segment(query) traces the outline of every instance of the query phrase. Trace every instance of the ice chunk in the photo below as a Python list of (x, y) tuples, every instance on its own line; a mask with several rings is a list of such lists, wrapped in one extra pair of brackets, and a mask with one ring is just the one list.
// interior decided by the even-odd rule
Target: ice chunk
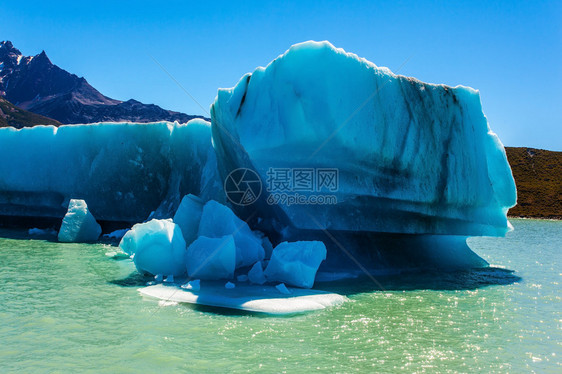
[(244, 274), (240, 274), (242, 275), (238, 275), (237, 278), (236, 278), (238, 282), (244, 282), (248, 281), (248, 275)]
[(275, 287), (280, 293), (285, 294), (291, 294), (291, 293), (285, 285), (284, 283), (281, 283), (275, 286)]
[(306, 288), (312, 288), (317, 270), (322, 261), (326, 259), (326, 248), (323, 242), (317, 241), (299, 241), (297, 242), (283, 242), (274, 248), (271, 259), (264, 273), (268, 281), (272, 281), (283, 282), (294, 286)]
[(179, 276), (185, 275), (186, 271), (185, 259), (186, 253), (186, 245), (179, 226), (173, 223), (171, 219), (165, 220), (160, 220), (154, 219), (148, 222), (134, 225), (130, 231), (125, 234), (119, 245), (122, 250), (126, 253), (133, 256), (133, 260), (135, 265), (140, 272), (145, 272), (161, 276), (162, 274)]
[(264, 274), (261, 262), (256, 262), (252, 267), (250, 270), (248, 274), (248, 278), (251, 283), (261, 285), (265, 283), (267, 281), (264, 275)]
[(204, 203), (200, 198), (192, 194), (184, 196), (173, 218), (173, 221), (180, 226), (182, 232), (187, 245), (191, 244), (196, 239), (199, 228), (199, 223), (201, 219)]
[(198, 278), (197, 280), (193, 280), (186, 283), (181, 286), (181, 288), (188, 290), (195, 291), (195, 292), (200, 290), (200, 281)]
[(227, 235), (220, 238), (212, 238), (201, 236), (194, 241), (188, 248), (186, 258), (187, 270), (189, 277), (195, 277), (206, 280), (227, 279), (231, 279), (234, 275), (236, 256), (236, 249), (234, 240), (232, 235)]
[(251, 208), (234, 206), (237, 214), (243, 218), (256, 211), (259, 218), (279, 220), (281, 224), (304, 230), (334, 230), (362, 232), (459, 235), (503, 235), (508, 229), (506, 211), (516, 203), (516, 189), (503, 146), (491, 129), (483, 113), (478, 91), (468, 87), (437, 85), (398, 75), (325, 42), (306, 42), (294, 46), (267, 66), (244, 76), (233, 89), (220, 89), (211, 110), (213, 141), (222, 178), (238, 168), (248, 168), (257, 172), (264, 186), (286, 181), (275, 177), (277, 171), (292, 173), (298, 170), (308, 170), (315, 174), (298, 194), (324, 204), (267, 204), (269, 195), (265, 192)]
[(261, 261), (264, 257), (264, 250), (261, 244), (261, 240), (257, 235), (252, 232), (247, 223), (238, 218), (229, 208), (215, 201), (211, 200), (205, 204), (201, 217), (198, 235), (213, 238), (219, 238), (228, 235), (232, 235), (236, 246), (236, 268), (253, 265), (256, 261)]
[(101, 228), (93, 216), (89, 211), (85, 200), (71, 199), (68, 206), (68, 210), (63, 219), (61, 227), (59, 231), (58, 238), (59, 242), (92, 242), (97, 240), (101, 234)]
[(225, 285), (225, 288), (228, 289), (233, 289), (237, 286), (235, 284), (231, 282), (227, 282)]

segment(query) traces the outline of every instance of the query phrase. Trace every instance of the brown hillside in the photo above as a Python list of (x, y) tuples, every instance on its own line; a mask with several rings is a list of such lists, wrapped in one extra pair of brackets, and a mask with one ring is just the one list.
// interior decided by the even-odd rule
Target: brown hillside
[(508, 211), (509, 216), (537, 218), (551, 218), (562, 219), (562, 152), (557, 152), (531, 148), (517, 147), (506, 147), (506, 151), (516, 184), (518, 196), (518, 204)]
[(11, 126), (16, 128), (29, 127), (37, 125), (49, 125), (60, 126), (61, 123), (53, 119), (24, 110), (17, 107), (8, 101), (1, 97), (0, 98), (0, 127), (6, 127)]

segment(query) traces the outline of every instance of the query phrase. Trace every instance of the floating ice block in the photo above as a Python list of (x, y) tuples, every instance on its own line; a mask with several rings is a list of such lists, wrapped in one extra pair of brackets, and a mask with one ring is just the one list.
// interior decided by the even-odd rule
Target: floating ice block
[(186, 274), (186, 266), (185, 262), (186, 252), (186, 244), (180, 229), (178, 225), (174, 224), (171, 219), (165, 220), (160, 220), (154, 219), (148, 222), (134, 225), (131, 230), (126, 233), (122, 239), (119, 246), (126, 253), (132, 256), (135, 265), (140, 272), (145, 272), (156, 275), (167, 275), (180, 276)]
[(275, 247), (268, 265), (264, 272), (265, 276), (269, 282), (281, 282), (299, 287), (308, 288), (312, 288), (315, 278), (316, 273), (322, 261), (326, 259), (326, 248), (323, 242), (317, 241), (301, 241), (297, 242), (284, 242)]
[(58, 238), (59, 242), (92, 242), (97, 240), (101, 234), (102, 231), (100, 226), (90, 212), (86, 203), (84, 200), (75, 199), (71, 199), (68, 206), (68, 210), (63, 219), (61, 227), (59, 231)]

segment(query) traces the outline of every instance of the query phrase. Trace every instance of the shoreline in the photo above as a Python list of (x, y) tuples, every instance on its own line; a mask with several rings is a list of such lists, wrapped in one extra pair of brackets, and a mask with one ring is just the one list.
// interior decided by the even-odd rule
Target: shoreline
[(510, 219), (530, 219), (539, 220), (558, 221), (562, 221), (562, 216), (545, 217), (541, 217), (523, 216), (512, 216), (508, 215), (507, 218)]

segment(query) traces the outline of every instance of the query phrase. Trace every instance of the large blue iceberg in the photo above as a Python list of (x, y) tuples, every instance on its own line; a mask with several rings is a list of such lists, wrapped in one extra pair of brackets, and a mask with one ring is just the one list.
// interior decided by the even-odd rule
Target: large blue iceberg
[[(505, 214), (516, 203), (516, 189), (502, 143), (491, 130), (482, 110), (479, 92), (467, 87), (429, 84), (399, 75), (324, 42), (308, 42), (295, 45), (268, 65), (244, 76), (233, 89), (220, 89), (211, 110), (212, 123), (196, 119), (185, 124), (160, 122), (151, 124), (111, 123), (21, 129), (0, 129), (0, 216), (63, 217), (70, 199), (85, 199), (96, 220), (138, 223), (150, 219), (174, 218), (137, 226), (123, 238), (122, 248), (134, 257), (139, 270), (153, 274), (198, 276), (204, 279), (232, 279), (236, 274), (259, 284), (269, 280), (310, 288), (320, 262), (326, 269), (350, 266), (363, 270), (475, 267), (487, 265), (465, 244), (468, 236), (503, 235), (511, 228)], [(302, 242), (297, 245), (278, 245), (284, 242)]]
[[(237, 169), (244, 168), (257, 172), (264, 187), (259, 198), (252, 206), (234, 206), (243, 218), (257, 210), (257, 215), (300, 230), (326, 230), (390, 233), (463, 235), (502, 235), (510, 228), (505, 213), (516, 203), (516, 189), (502, 144), (491, 130), (483, 113), (478, 91), (464, 86), (451, 87), (424, 83), (412, 78), (398, 75), (325, 42), (308, 42), (295, 45), (268, 65), (244, 76), (233, 89), (220, 89), (211, 110), (213, 138), (222, 179)], [(321, 169), (338, 170), (338, 184), (322, 191), (298, 190), (299, 195), (306, 197), (319, 192), (335, 196), (337, 204), (271, 204), (271, 194), (288, 191), (271, 185), (272, 172), (291, 172)]]

